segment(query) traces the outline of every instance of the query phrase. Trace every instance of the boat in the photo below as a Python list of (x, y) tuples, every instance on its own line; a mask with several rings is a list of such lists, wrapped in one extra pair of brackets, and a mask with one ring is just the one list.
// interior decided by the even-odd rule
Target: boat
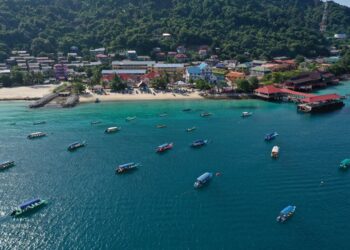
[(208, 140), (197, 140), (193, 142), (190, 146), (196, 148), (201, 147), (207, 144), (208, 142)]
[(34, 139), (44, 137), (48, 134), (41, 132), (35, 132), (30, 134), (26, 137), (29, 139)]
[(286, 207), (281, 211), (280, 210), (280, 214), (277, 216), (276, 221), (278, 222), (282, 222), (282, 223), (286, 221), (288, 219), (295, 213), (296, 207), (297, 206), (290, 205)]
[(33, 125), (39, 125), (46, 124), (46, 121), (41, 121), (37, 122), (34, 122)]
[(279, 147), (278, 146), (274, 146), (272, 149), (271, 153), (271, 157), (274, 158), (278, 158), (279, 154)]
[(274, 133), (266, 134), (265, 139), (265, 141), (270, 141), (276, 138), (279, 134), (276, 132), (272, 132)]
[(100, 99), (98, 98), (96, 98), (95, 101), (95, 103), (100, 103)]
[(84, 141), (82, 142), (75, 142), (69, 145), (67, 149), (69, 151), (73, 151), (79, 148), (86, 146), (86, 142)]
[(13, 216), (17, 217), (22, 215), (28, 212), (33, 211), (47, 204), (47, 202), (48, 201), (37, 198), (38, 199), (33, 199), (25, 202), (22, 204), (11, 213), (11, 216)]
[(121, 174), (129, 171), (134, 170), (141, 165), (138, 163), (130, 162), (132, 163), (128, 163), (120, 165), (116, 168), (116, 174)]
[(92, 120), (91, 125), (94, 125), (101, 124), (101, 121), (93, 121)]
[(197, 129), (195, 128), (197, 127), (193, 127), (191, 128), (187, 128), (186, 130), (187, 132), (191, 132)]
[(212, 115), (213, 114), (208, 112), (204, 112), (199, 115), (202, 117), (208, 117)]
[(344, 159), (340, 164), (340, 169), (344, 169), (344, 170), (348, 168), (349, 166), (350, 168), (350, 159)]
[(160, 153), (163, 152), (164, 152), (173, 148), (173, 143), (166, 143), (164, 144), (163, 144), (157, 147), (156, 152)]
[(4, 170), (8, 168), (12, 167), (16, 164), (15, 163), (14, 161), (6, 161), (1, 163), (0, 164), (0, 170)]
[(191, 108), (187, 108), (182, 110), (184, 112), (188, 112), (192, 110)]
[(252, 116), (253, 113), (251, 112), (242, 112), (241, 117), (244, 117), (242, 118)]
[(195, 183), (194, 184), (194, 188), (200, 188), (204, 186), (206, 184), (212, 179), (213, 175), (212, 173), (207, 172), (203, 174), (197, 178)]
[(157, 128), (166, 128), (167, 126), (163, 124), (159, 124), (158, 126), (157, 124)]
[(105, 132), (106, 133), (110, 134), (108, 133), (114, 133), (120, 131), (120, 128), (118, 127), (110, 127), (106, 129)]
[(127, 116), (126, 121), (131, 121), (136, 119), (136, 116), (132, 116), (134, 117), (128, 117)]
[(167, 113), (163, 113), (158, 115), (161, 117), (165, 117), (169, 115)]
[(14, 122), (9, 124), (12, 126), (16, 125), (16, 122)]

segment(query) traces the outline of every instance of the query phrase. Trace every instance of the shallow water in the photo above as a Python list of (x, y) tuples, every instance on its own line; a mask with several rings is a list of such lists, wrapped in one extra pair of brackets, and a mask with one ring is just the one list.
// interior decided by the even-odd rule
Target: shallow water
[[(0, 160), (16, 160), (16, 166), (0, 173), (0, 249), (273, 249), (349, 249), (348, 234), (350, 227), (348, 220), (350, 186), (349, 173), (338, 171), (339, 162), (350, 156), (349, 103), (341, 110), (321, 115), (297, 114), (295, 104), (278, 104), (254, 100), (240, 101), (169, 101), (86, 104), (73, 109), (50, 109), (28, 110), (24, 102), (0, 103)], [(38, 212), (21, 219), (14, 219), (5, 215), (22, 202), (32, 197), (40, 197), (48, 200), (49, 204)], [(201, 190), (193, 190), (193, 181), (205, 171), (220, 172), (221, 176), (215, 177), (211, 183)], [(297, 206), (296, 215), (285, 224), (276, 224), (275, 218), (280, 210), (291, 203)], [(131, 174), (117, 176), (113, 173), (116, 165), (132, 161), (140, 162), (143, 166)], [(78, 140), (86, 140), (88, 146), (73, 153), (66, 152), (67, 145)], [(154, 153), (155, 147), (165, 142), (174, 142), (174, 149), (161, 155)], [(350, 94), (350, 83), (319, 92)], [(197, 139), (209, 139), (211, 143), (200, 149), (191, 149), (188, 144)], [(48, 137), (36, 140), (27, 140), (26, 135), (37, 131), (48, 132)], [(263, 140), (265, 133), (276, 131), (281, 135), (274, 141), (267, 143)], [(281, 149), (280, 159), (271, 160), (270, 153), (273, 145), (279, 145)], [(105, 128), (114, 125), (121, 126), (122, 130), (118, 133), (107, 135), (103, 133)], [(198, 115), (203, 111), (213, 112), (213, 117), (202, 118)], [(254, 112), (252, 117), (241, 119), (240, 114), (244, 111)], [(33, 121), (48, 121), (45, 125), (32, 126)], [(188, 134), (184, 129), (197, 126), (197, 131)], [(124, 121), (127, 116), (137, 116), (136, 120), (129, 122)], [(157, 129), (156, 124), (166, 124), (167, 128)], [(89, 123), (96, 120), (103, 122), (93, 126)], [(163, 112), (169, 113), (168, 117), (158, 117)], [(185, 108), (192, 108), (192, 112), (181, 112)]]

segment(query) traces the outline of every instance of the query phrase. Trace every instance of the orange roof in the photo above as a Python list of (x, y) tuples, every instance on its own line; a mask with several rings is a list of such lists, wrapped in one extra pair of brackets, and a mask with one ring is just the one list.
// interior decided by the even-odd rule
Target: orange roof
[(245, 74), (241, 72), (231, 71), (225, 75), (227, 76), (225, 77), (231, 78), (235, 78), (244, 77), (245, 75)]
[(263, 94), (268, 94), (266, 95), (280, 93), (282, 92), (280, 88), (277, 88), (272, 85), (268, 85), (268, 86), (261, 87), (255, 90), (255, 92)]

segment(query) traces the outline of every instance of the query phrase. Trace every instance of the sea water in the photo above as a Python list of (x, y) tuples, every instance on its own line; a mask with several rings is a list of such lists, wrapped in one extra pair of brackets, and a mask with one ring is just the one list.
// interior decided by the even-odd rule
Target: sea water
[[(0, 161), (15, 160), (16, 166), (0, 173), (0, 249), (243, 249), (285, 249), (349, 249), (350, 174), (338, 169), (340, 161), (350, 157), (350, 101), (343, 109), (330, 113), (314, 115), (297, 113), (295, 104), (266, 102), (258, 100), (224, 101), (199, 100), (195, 101), (173, 101), (121, 102), (78, 105), (75, 109), (28, 109), (25, 102), (0, 103)], [(37, 197), (48, 200), (48, 204), (38, 211), (20, 219), (11, 218), (7, 215), (24, 200)], [(194, 190), (193, 184), (197, 177), (206, 171), (220, 174), (201, 190)], [(275, 218), (286, 205), (297, 205), (296, 214), (284, 224), (277, 224)], [(115, 166), (129, 162), (137, 162), (143, 164), (135, 172), (123, 175), (115, 175)], [(319, 93), (350, 93), (350, 82)], [(166, 142), (174, 142), (174, 148), (163, 154), (155, 154), (155, 147)], [(74, 141), (86, 141), (87, 146), (74, 152), (67, 152), (67, 146)], [(198, 139), (208, 139), (211, 143), (199, 149), (190, 148), (190, 143)], [(48, 137), (34, 140), (26, 139), (27, 134), (39, 131), (48, 133)], [(275, 131), (281, 135), (269, 143), (264, 141), (265, 134)], [(270, 156), (273, 145), (280, 146), (280, 157), (275, 161)], [(121, 127), (121, 132), (105, 135), (104, 130), (111, 126)], [(240, 118), (243, 111), (254, 112), (252, 117)], [(200, 117), (200, 112), (211, 112), (213, 116), (204, 118)], [(137, 116), (136, 120), (128, 122), (124, 119), (129, 116)], [(35, 121), (46, 121), (46, 124), (34, 126)], [(194, 126), (198, 129), (190, 133), (185, 130)], [(166, 124), (167, 128), (157, 129), (157, 124)], [(102, 121), (96, 125), (91, 125), (91, 121)], [(192, 108), (190, 112), (182, 112), (187, 108)], [(159, 117), (166, 112), (169, 116)]]

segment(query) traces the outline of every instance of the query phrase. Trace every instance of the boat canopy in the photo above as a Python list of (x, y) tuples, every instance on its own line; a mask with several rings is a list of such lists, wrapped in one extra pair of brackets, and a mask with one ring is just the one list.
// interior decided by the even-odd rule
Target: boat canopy
[(170, 143), (166, 143), (164, 144), (163, 144), (159, 146), (158, 147), (158, 148), (162, 148), (168, 146), (169, 144)]
[(288, 205), (290, 206), (288, 206), (281, 211), (280, 213), (283, 214), (288, 214), (294, 211), (294, 206)]
[(344, 159), (341, 163), (341, 165), (350, 165), (350, 159)]
[(121, 168), (125, 168), (129, 167), (133, 165), (135, 165), (135, 163), (131, 162), (132, 163), (128, 163), (118, 166)]
[(202, 182), (206, 181), (212, 177), (212, 174), (208, 172), (207, 172), (203, 174), (197, 178), (197, 181)]
[(74, 142), (72, 143), (68, 146), (73, 146), (77, 144), (79, 144), (79, 142)]
[(19, 209), (24, 209), (31, 205), (35, 204), (36, 203), (40, 202), (40, 199), (36, 198), (38, 199), (33, 199), (25, 202), (19, 206), (21, 208)]

